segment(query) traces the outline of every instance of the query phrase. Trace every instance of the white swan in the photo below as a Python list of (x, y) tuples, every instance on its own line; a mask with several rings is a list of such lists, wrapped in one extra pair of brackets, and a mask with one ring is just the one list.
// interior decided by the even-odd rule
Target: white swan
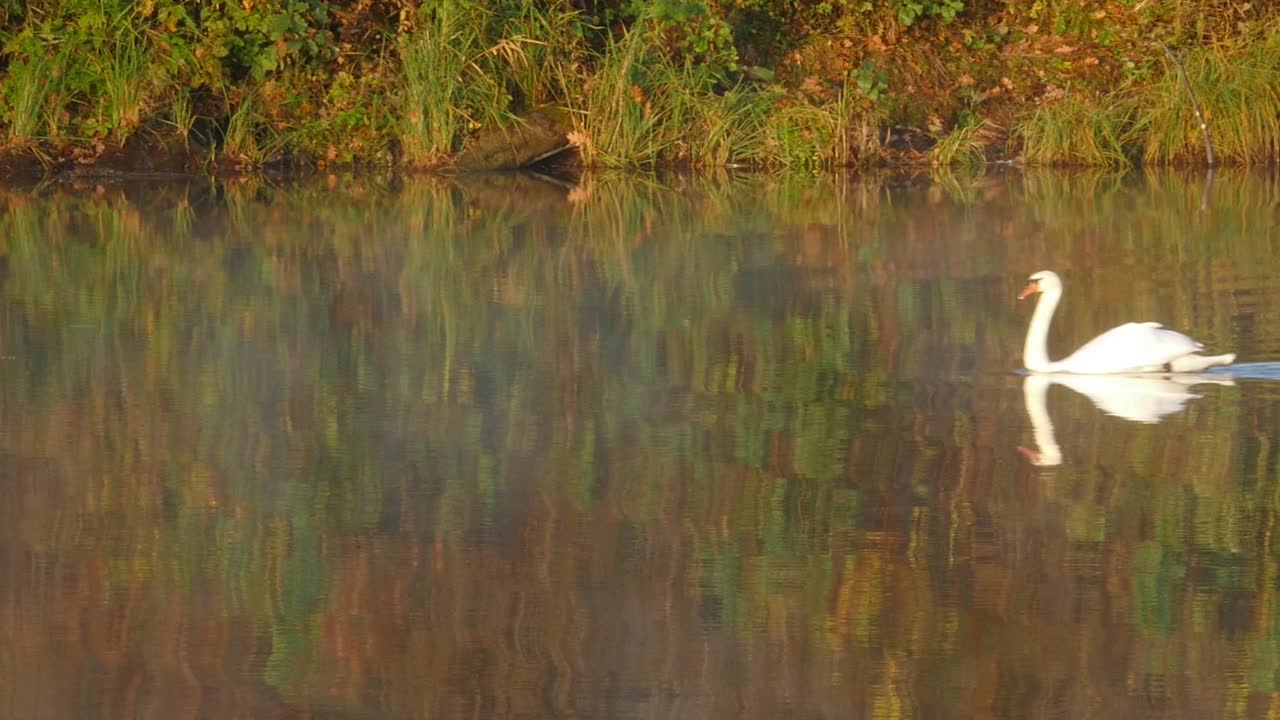
[(1099, 409), (1109, 415), (1140, 423), (1156, 423), (1165, 417), (1183, 410), (1187, 402), (1200, 396), (1189, 391), (1190, 386), (1204, 384), (1233, 386), (1233, 379), (1202, 375), (1128, 375), (1090, 376), (1075, 374), (1028, 374), (1023, 383), (1025, 409), (1031, 423), (1037, 451), (1019, 445), (1018, 450), (1037, 466), (1054, 466), (1062, 463), (1062, 452), (1056, 440), (1055, 429), (1047, 408), (1046, 397), (1048, 389), (1053, 384), (1063, 385), (1085, 396)]
[(1051, 271), (1040, 271), (1031, 275), (1027, 287), (1017, 296), (1020, 300), (1036, 293), (1041, 294), (1029, 326), (1024, 346), (1023, 361), (1027, 370), (1034, 373), (1063, 373), (1096, 374), (1156, 372), (1195, 373), (1216, 365), (1229, 365), (1236, 357), (1234, 353), (1212, 356), (1203, 356), (1196, 354), (1204, 349), (1202, 344), (1183, 334), (1166, 329), (1156, 322), (1126, 323), (1105, 332), (1087, 343), (1065, 359), (1050, 362), (1047, 351), (1047, 337), (1052, 318), (1062, 294), (1062, 283), (1058, 275)]

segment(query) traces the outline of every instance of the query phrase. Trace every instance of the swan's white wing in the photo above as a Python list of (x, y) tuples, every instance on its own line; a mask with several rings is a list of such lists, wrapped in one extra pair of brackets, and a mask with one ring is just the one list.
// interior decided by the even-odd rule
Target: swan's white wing
[(1173, 360), (1203, 349), (1201, 344), (1183, 334), (1167, 329), (1155, 322), (1126, 323), (1107, 331), (1087, 343), (1070, 356), (1058, 363), (1057, 370), (1076, 373), (1152, 372), (1162, 370)]

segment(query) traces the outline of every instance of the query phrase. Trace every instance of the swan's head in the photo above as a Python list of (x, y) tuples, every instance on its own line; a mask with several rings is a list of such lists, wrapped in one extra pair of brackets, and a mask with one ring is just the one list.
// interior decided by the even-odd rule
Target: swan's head
[(1027, 285), (1018, 296), (1019, 301), (1020, 300), (1036, 293), (1045, 293), (1053, 291), (1061, 291), (1062, 287), (1062, 282), (1058, 275), (1052, 271), (1044, 270), (1032, 274)]

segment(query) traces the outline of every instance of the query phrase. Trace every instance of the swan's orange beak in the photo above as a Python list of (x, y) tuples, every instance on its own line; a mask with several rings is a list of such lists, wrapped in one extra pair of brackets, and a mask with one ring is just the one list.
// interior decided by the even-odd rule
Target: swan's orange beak
[(1027, 297), (1038, 292), (1039, 291), (1037, 283), (1033, 281), (1029, 283), (1020, 293), (1017, 298), (1019, 300), (1025, 299)]

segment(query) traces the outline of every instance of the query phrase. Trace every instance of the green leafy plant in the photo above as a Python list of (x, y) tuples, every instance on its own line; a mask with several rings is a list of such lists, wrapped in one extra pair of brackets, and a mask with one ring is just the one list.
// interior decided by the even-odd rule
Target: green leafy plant
[(638, 2), (632, 2), (632, 9), (640, 23), (652, 22), (677, 60), (688, 60), (698, 64), (705, 64), (718, 71), (736, 71), (739, 66), (739, 56), (734, 44), (733, 31), (729, 24), (715, 14), (707, 3), (702, 0), (656, 0), (646, 6)]
[(910, 27), (922, 18), (927, 17), (937, 18), (941, 23), (948, 24), (955, 20), (956, 16), (964, 10), (965, 6), (963, 0), (894, 0), (897, 20), (903, 27)]
[(877, 70), (874, 62), (870, 60), (865, 60), (857, 71), (851, 72), (851, 77), (862, 95), (873, 102), (878, 102), (883, 98), (888, 88), (888, 79), (886, 73)]
[[(246, 77), (261, 80), (295, 60), (306, 63), (331, 58), (336, 54), (336, 44), (328, 28), (330, 20), (329, 4), (320, 0), (270, 0), (249, 4), (228, 0), (218, 0), (201, 9), (196, 55), (211, 58), (234, 82)], [(167, 14), (180, 20), (185, 12), (166, 7)]]

